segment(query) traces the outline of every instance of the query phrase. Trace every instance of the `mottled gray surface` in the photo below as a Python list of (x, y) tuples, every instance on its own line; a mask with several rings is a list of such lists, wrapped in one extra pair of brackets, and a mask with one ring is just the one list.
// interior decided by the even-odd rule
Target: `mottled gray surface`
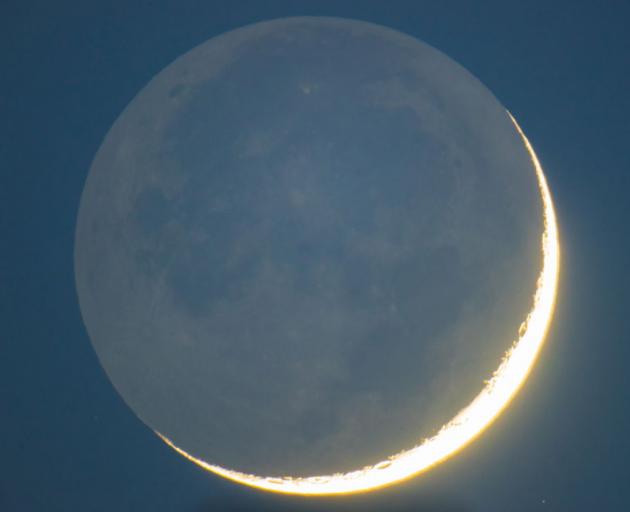
[(197, 47), (170, 65), (144, 88), (113, 125), (95, 159), (82, 198), (76, 238), (76, 277), (82, 312), (95, 349), (112, 382), (133, 410), (146, 422), (198, 457), (230, 468), (264, 474), (315, 474), (354, 469), (415, 445), (451, 417), (476, 395), (511, 343), (529, 307), (540, 263), (541, 206), (534, 173), (526, 152), (501, 105), (474, 77), (439, 52), (417, 41), (382, 27), (344, 20), (300, 18), (263, 23), (229, 33)]

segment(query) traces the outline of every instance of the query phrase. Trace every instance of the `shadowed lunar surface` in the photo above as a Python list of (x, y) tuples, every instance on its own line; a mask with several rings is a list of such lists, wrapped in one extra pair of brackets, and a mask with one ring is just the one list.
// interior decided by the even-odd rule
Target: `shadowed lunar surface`
[(457, 64), (429, 46), (394, 31), (361, 22), (321, 18), (296, 18), (256, 24), (215, 38), (188, 52), (156, 76), (134, 99), (111, 128), (94, 161), (82, 196), (75, 246), (76, 280), (83, 317), (100, 361), (122, 397), (144, 422), (196, 457), (224, 467), (262, 475), (310, 475), (353, 470), (418, 444), (451, 418), (477, 394), (511, 344), (530, 306), (541, 261), (542, 206), (530, 158), (504, 109), (484, 86)]

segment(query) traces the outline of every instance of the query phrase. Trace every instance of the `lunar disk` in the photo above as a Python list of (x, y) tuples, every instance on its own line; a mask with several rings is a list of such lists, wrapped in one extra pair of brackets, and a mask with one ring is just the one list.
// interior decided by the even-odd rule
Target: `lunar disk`
[(473, 440), (507, 405), (526, 378), (543, 343), (554, 308), (559, 262), (557, 229), (551, 197), (537, 157), (518, 125), (489, 91), (466, 70), (430, 46), (396, 31), (363, 22), (329, 18), (290, 18), (256, 24), (213, 38), (174, 61), (147, 84), (112, 125), (93, 162), (81, 200), (75, 243), (76, 284), (85, 325), (104, 370), (128, 406), (172, 448), (204, 468), (241, 483), (272, 491), (301, 494), (328, 494), (364, 491), (397, 482), (439, 463)]

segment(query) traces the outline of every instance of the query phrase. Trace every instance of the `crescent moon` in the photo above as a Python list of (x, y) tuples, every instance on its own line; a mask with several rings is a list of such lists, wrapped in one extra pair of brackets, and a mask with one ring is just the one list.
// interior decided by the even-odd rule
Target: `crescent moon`
[(524, 383), (534, 364), (544, 343), (554, 310), (558, 286), (560, 255), (557, 222), (551, 195), (540, 163), (529, 141), (512, 115), (508, 113), (530, 156), (537, 178), (543, 205), (542, 268), (539, 275), (531, 309), (524, 319), (518, 338), (504, 356), (498, 367), (476, 398), (435, 434), (414, 447), (369, 466), (347, 473), (295, 478), (289, 476), (273, 477), (246, 474), (210, 464), (181, 449), (161, 433), (155, 432), (163, 441), (187, 459), (207, 470), (235, 482), (263, 490), (294, 495), (332, 495), (364, 492), (395, 484), (421, 473), (453, 456), (480, 435), (499, 415), (509, 404)]

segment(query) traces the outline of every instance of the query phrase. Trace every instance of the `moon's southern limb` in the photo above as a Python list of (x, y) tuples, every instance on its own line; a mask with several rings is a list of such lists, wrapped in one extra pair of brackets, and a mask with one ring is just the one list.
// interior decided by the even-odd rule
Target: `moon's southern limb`
[[(204, 43), (165, 68), (134, 99), (115, 122), (95, 157), (81, 200), (75, 248), (76, 282), (83, 318), (102, 366), (128, 405), (148, 425), (185, 453), (207, 462), (225, 476), (247, 479), (246, 475), (291, 475), (312, 483), (311, 475), (347, 474), (380, 461), (378, 475), (391, 474), (389, 458), (432, 436), (470, 403), (487, 403), (475, 398), (513, 340), (525, 332), (522, 313), (531, 309), (543, 263), (539, 238), (550, 224), (529, 149), (500, 104), (469, 72), (427, 45), (389, 29), (350, 20), (301, 18), (266, 22), (234, 31)], [(253, 479), (283, 485), (285, 479)]]
[(524, 319), (520, 337), (515, 341), (486, 385), (473, 401), (434, 435), (416, 446), (377, 463), (350, 472), (301, 478), (260, 476), (242, 473), (210, 464), (193, 456), (175, 445), (166, 437), (158, 433), (161, 438), (176, 451), (201, 467), (236, 482), (264, 490), (290, 494), (309, 495), (325, 495), (364, 492), (394, 484), (414, 476), (445, 460), (463, 448), (485, 430), (510, 402), (525, 381), (543, 345), (553, 315), (558, 285), (560, 254), (557, 223), (551, 195), (543, 170), (531, 144), (512, 115), (508, 113), (529, 152), (534, 170), (538, 180), (544, 209), (544, 230), (541, 237), (542, 267), (538, 280), (531, 310)]

